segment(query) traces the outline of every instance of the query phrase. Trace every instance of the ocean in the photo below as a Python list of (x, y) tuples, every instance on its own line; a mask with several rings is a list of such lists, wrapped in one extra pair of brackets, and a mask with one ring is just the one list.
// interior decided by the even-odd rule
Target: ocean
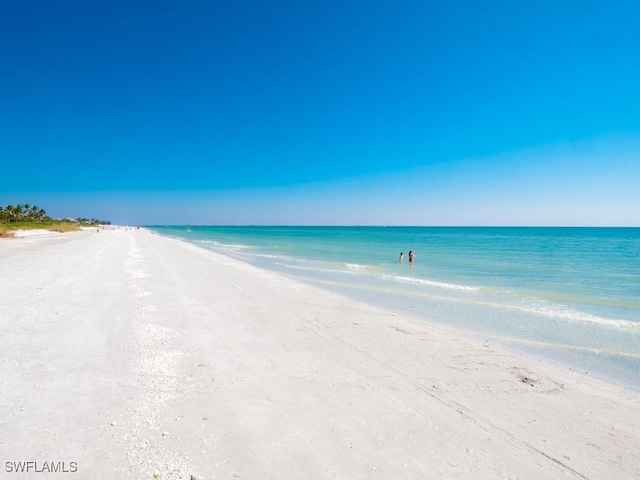
[[(160, 234), (179, 238), (232, 257), (405, 314), (420, 322), (435, 322), (458, 328), (466, 333), (520, 352), (525, 352), (640, 392), (640, 228), (496, 227), (282, 227), (255, 226), (237, 227), (153, 226), (148, 228)], [(410, 265), (408, 255), (410, 250), (415, 253), (415, 261)], [(398, 261), (401, 251), (405, 261)]]

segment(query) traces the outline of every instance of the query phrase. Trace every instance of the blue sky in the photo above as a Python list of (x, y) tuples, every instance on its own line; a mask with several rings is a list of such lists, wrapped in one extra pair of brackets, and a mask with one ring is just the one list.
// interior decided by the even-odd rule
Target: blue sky
[(157, 224), (602, 225), (640, 225), (640, 3), (636, 1), (405, 1), (192, 1), (21, 1), (0, 4), (0, 203), (36, 203), (52, 215), (99, 217), (119, 223)]

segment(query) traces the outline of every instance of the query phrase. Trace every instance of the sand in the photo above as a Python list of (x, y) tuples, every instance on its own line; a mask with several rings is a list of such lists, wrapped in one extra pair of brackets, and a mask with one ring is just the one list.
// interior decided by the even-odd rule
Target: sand
[[(143, 230), (116, 230), (0, 240), (0, 477), (35, 478), (230, 479), (639, 479), (640, 473), (640, 395), (563, 368), (507, 351), (440, 326), (422, 323), (254, 267), (192, 245)], [(23, 461), (31, 461), (28, 474), (13, 475)], [(74, 473), (35, 473), (54, 467)]]

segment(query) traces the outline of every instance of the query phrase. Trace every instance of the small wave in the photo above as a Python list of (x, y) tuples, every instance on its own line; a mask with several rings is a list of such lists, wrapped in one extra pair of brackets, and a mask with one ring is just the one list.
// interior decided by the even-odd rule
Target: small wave
[(478, 287), (461, 285), (435, 281), (417, 278), (402, 276), (387, 276), (390, 278), (404, 282), (409, 283), (428, 286), (436, 287), (451, 290), (475, 292), (480, 292), (482, 288)]
[(246, 249), (251, 248), (247, 245), (237, 244), (228, 244), (220, 243), (214, 240), (190, 240), (192, 243), (201, 244), (218, 248), (235, 249)]
[[(329, 262), (324, 261), (306, 260), (298, 258), (283, 256), (273, 256), (282, 261), (275, 264), (290, 269), (300, 270), (312, 272), (329, 273), (334, 273), (342, 275), (357, 275), (364, 274), (377, 275), (378, 270), (375, 266), (351, 263)], [(268, 256), (258, 254), (255, 256)]]
[[(454, 298), (446, 296), (442, 297), (424, 292), (417, 295), (450, 302), (463, 303), (485, 307), (516, 311), (534, 315), (538, 317), (544, 317), (554, 320), (576, 323), (596, 325), (602, 327), (620, 329), (630, 331), (640, 332), (640, 322), (620, 319), (602, 317), (573, 309), (563, 305), (541, 301), (535, 304), (521, 304), (523, 298), (506, 291), (500, 291), (486, 288), (461, 285), (409, 277), (385, 275), (383, 277), (403, 282), (439, 288), (444, 290), (481, 293), (501, 294), (496, 296), (466, 297)], [(387, 293), (410, 295), (410, 292), (400, 292), (389, 289)], [(489, 301), (490, 297), (500, 301)]]
[(348, 270), (355, 271), (362, 271), (371, 268), (364, 265), (349, 263), (348, 263), (344, 265)]
[(351, 270), (345, 270), (336, 268), (332, 268), (320, 267), (308, 265), (295, 265), (288, 263), (284, 263), (278, 262), (277, 265), (290, 269), (300, 270), (312, 272), (333, 273), (352, 275), (362, 270), (355, 269)]
[(287, 258), (279, 255), (270, 254), (252, 253), (245, 253), (244, 256), (246, 257), (250, 257), (269, 258), (274, 258), (278, 259)]
[(561, 293), (547, 292), (514, 291), (513, 293), (526, 297), (536, 298), (538, 299), (564, 303), (587, 304), (609, 307), (617, 307), (633, 309), (640, 309), (640, 302), (634, 300), (632, 301), (621, 299), (610, 299), (571, 295)]
[(572, 345), (559, 343), (540, 341), (542, 340), (528, 339), (495, 334), (483, 334), (486, 336), (501, 341), (544, 348), (570, 351), (574, 351), (590, 353), (602, 356), (619, 357), (635, 360), (640, 360), (640, 354), (631, 352), (617, 351), (603, 349), (578, 345)]
[(590, 324), (608, 327), (627, 329), (628, 330), (640, 331), (640, 322), (636, 322), (627, 320), (606, 318), (575, 310), (561, 305), (549, 304), (540, 304), (535, 306), (521, 307), (519, 309), (526, 312), (554, 319), (585, 324)]

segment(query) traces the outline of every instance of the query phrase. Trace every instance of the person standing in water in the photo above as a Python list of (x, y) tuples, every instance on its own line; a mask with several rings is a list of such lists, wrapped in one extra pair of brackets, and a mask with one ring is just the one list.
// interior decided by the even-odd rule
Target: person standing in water
[(399, 263), (403, 263), (403, 253), (401, 252), (399, 256)]
[(413, 252), (411, 250), (408, 255), (410, 265), (411, 264), (413, 264), (413, 261), (415, 256)]

